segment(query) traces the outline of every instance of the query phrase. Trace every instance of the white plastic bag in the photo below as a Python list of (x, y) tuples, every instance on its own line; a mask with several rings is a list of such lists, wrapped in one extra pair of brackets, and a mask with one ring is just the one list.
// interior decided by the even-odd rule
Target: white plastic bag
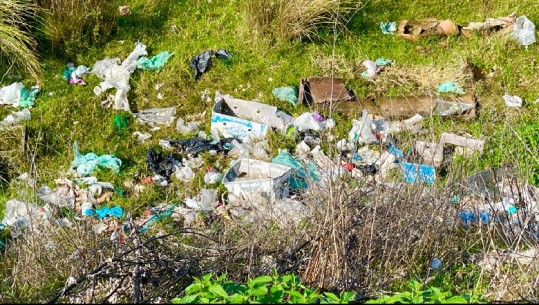
[(526, 16), (521, 16), (516, 19), (513, 29), (512, 36), (517, 39), (520, 44), (526, 46), (533, 44), (536, 40), (535, 35), (535, 27), (534, 23), (529, 20)]

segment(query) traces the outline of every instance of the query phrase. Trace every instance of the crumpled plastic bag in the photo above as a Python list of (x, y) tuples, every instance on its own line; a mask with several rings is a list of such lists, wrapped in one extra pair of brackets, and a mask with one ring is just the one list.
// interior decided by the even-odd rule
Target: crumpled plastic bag
[(22, 107), (24, 108), (34, 106), (35, 102), (35, 97), (39, 90), (39, 86), (34, 86), (30, 89), (26, 89), (23, 84), (19, 82), (15, 82), (8, 86), (0, 88), (0, 105), (10, 105), (14, 107)]
[(461, 87), (455, 82), (451, 81), (452, 82), (446, 82), (441, 84), (437, 86), (437, 91), (441, 93), (448, 93), (461, 94), (465, 94), (465, 90)]
[(201, 152), (210, 151), (214, 151), (228, 153), (233, 147), (231, 143), (235, 138), (223, 138), (218, 141), (213, 141), (198, 137), (193, 137), (193, 138), (182, 140), (164, 139), (160, 141), (160, 145), (163, 142), (182, 151), (186, 152), (188, 154), (197, 154)]
[(118, 173), (120, 169), (121, 165), (121, 160), (117, 158), (112, 155), (106, 155), (98, 156), (94, 153), (88, 153), (83, 155), (79, 152), (76, 140), (73, 145), (74, 155), (74, 159), (71, 165), (72, 168), (76, 168), (77, 172), (82, 176), (87, 176), (91, 174), (96, 168), (101, 167), (110, 168), (113, 172)]
[(445, 101), (441, 99), (437, 99), (436, 101), (436, 105), (434, 109), (434, 113), (443, 116), (457, 115), (462, 114), (471, 109), (474, 108), (474, 105), (458, 102), (453, 102)]
[(322, 117), (316, 112), (311, 113), (307, 112), (302, 114), (293, 121), (293, 125), (297, 127), (297, 131), (301, 132), (309, 130), (316, 131), (321, 131), (325, 129), (328, 125), (333, 126), (334, 124), (333, 120), (331, 119), (326, 120), (326, 119)]
[(396, 22), (382, 22), (380, 23), (380, 27), (381, 29), (383, 34), (393, 34), (397, 31), (397, 27)]
[(513, 96), (506, 94), (503, 97), (506, 106), (511, 107), (522, 107), (523, 101), (521, 97), (515, 95)]
[(198, 80), (202, 75), (204, 73), (210, 69), (211, 65), (211, 58), (213, 54), (213, 50), (207, 50), (198, 55), (191, 61), (191, 65), (195, 71), (195, 80)]
[(146, 57), (142, 57), (137, 60), (137, 68), (144, 70), (148, 70), (152, 71), (157, 70), (161, 68), (166, 64), (168, 60), (174, 53), (171, 53), (167, 51), (165, 51), (153, 56), (150, 60)]
[(295, 87), (289, 86), (285, 86), (287, 87), (279, 87), (272, 89), (272, 92), (275, 97), (280, 100), (286, 101), (290, 103), (295, 107), (297, 106), (298, 98), (298, 89)]
[(177, 121), (176, 126), (176, 130), (182, 135), (186, 135), (192, 133), (198, 132), (199, 131), (199, 127), (197, 123), (195, 122), (188, 122), (186, 125), (184, 119), (180, 117)]
[(29, 110), (26, 108), (21, 111), (13, 112), (7, 116), (4, 120), (0, 122), (0, 126), (4, 127), (11, 126), (12, 126), (22, 121), (26, 121), (31, 119), (31, 115)]
[(43, 186), (38, 189), (37, 194), (38, 198), (46, 203), (56, 205), (60, 207), (66, 207), (72, 209), (74, 208), (76, 197), (75, 193), (72, 188), (66, 185), (61, 186), (57, 187), (53, 190), (47, 186)]
[(368, 115), (368, 111), (363, 109), (361, 121), (353, 120), (353, 125), (349, 133), (349, 143), (362, 143), (369, 144), (378, 142), (378, 140), (373, 132), (372, 126), (373, 122), (372, 118)]
[(26, 203), (13, 199), (7, 201), (5, 205), (4, 218), (2, 221), (3, 225), (10, 227), (11, 236), (15, 238), (22, 234), (22, 229), (29, 228), (32, 230), (35, 226), (44, 223), (50, 216), (50, 211), (43, 209), (32, 203)]
[(402, 164), (403, 172), (403, 181), (410, 183), (421, 182), (430, 184), (434, 184), (435, 178), (435, 171), (434, 167), (428, 165), (407, 163), (406, 162)]
[(147, 55), (146, 46), (138, 41), (133, 52), (120, 64), (119, 58), (107, 58), (96, 62), (91, 71), (97, 76), (104, 80), (100, 85), (94, 88), (94, 92), (97, 96), (111, 88), (116, 88), (117, 90), (114, 99), (114, 104), (113, 109), (131, 112), (127, 98), (127, 94), (130, 89), (129, 81), (131, 74), (137, 69), (137, 60), (142, 56)]
[(165, 154), (167, 155), (162, 155), (158, 153), (153, 149), (149, 149), (146, 154), (146, 158), (148, 169), (151, 170), (154, 174), (162, 176), (166, 178), (169, 183), (171, 174), (175, 172), (175, 165), (179, 162), (174, 159), (171, 153)]
[(289, 179), (289, 185), (292, 190), (303, 189), (307, 189), (309, 185), (308, 184), (307, 179), (311, 179), (315, 181), (320, 181), (316, 167), (313, 162), (309, 162), (308, 168), (296, 159), (288, 152), (282, 150), (277, 156), (272, 159), (272, 163), (286, 166), (292, 168), (293, 172)]
[(169, 108), (155, 108), (142, 110), (138, 113), (134, 113), (134, 116), (139, 119), (141, 124), (148, 124), (152, 126), (155, 125), (162, 125), (164, 124), (168, 126), (174, 122), (175, 116), (175, 107), (171, 107)]
[(123, 211), (121, 207), (117, 206), (112, 207), (108, 207), (104, 206), (94, 211), (90, 209), (86, 209), (84, 215), (87, 216), (97, 216), (98, 219), (103, 219), (107, 217), (115, 217), (119, 218), (123, 216)]
[(383, 58), (379, 58), (375, 61), (369, 60), (363, 60), (362, 65), (367, 69), (360, 75), (364, 78), (370, 79), (373, 78), (385, 68), (383, 67), (393, 64), (393, 62), (394, 61)]
[(176, 166), (175, 174), (176, 178), (183, 182), (187, 183), (193, 180), (194, 178), (194, 173), (192, 169), (190, 167), (186, 166)]
[(69, 64), (68, 64), (66, 69), (62, 71), (62, 75), (64, 79), (68, 81), (71, 84), (80, 85), (84, 85), (86, 84), (82, 77), (86, 74), (90, 73), (90, 69), (83, 65), (79, 65), (76, 69), (72, 63), (71, 63)]
[(521, 16), (517, 18), (513, 27), (512, 37), (518, 40), (521, 45), (526, 46), (533, 44), (536, 40), (535, 35), (535, 26), (533, 22), (529, 20), (526, 16)]

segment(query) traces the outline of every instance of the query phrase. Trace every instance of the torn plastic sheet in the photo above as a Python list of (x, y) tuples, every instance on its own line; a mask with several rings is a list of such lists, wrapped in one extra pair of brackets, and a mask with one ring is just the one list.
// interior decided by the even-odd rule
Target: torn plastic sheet
[(307, 189), (309, 185), (309, 181), (320, 181), (317, 171), (316, 166), (310, 161), (308, 166), (303, 164), (298, 160), (292, 156), (289, 152), (283, 151), (273, 158), (271, 162), (275, 164), (283, 165), (289, 167), (293, 169), (293, 173), (290, 177), (289, 183), (291, 190), (303, 189)]
[(137, 61), (137, 68), (144, 70), (148, 70), (152, 71), (157, 70), (163, 67), (174, 53), (171, 53), (167, 51), (164, 51), (154, 56), (150, 59), (149, 59), (145, 57), (140, 57)]
[(405, 163), (402, 164), (403, 174), (403, 181), (410, 183), (421, 182), (427, 183), (429, 184), (433, 184), (435, 180), (435, 171), (434, 167), (422, 164)]
[(37, 195), (39, 199), (46, 203), (56, 205), (60, 207), (65, 207), (73, 209), (75, 205), (76, 195), (73, 189), (67, 185), (62, 185), (52, 190), (47, 186), (40, 187), (37, 192)]
[(117, 158), (112, 155), (106, 155), (98, 156), (94, 153), (88, 153), (83, 155), (79, 152), (76, 140), (73, 145), (74, 159), (71, 165), (72, 168), (76, 168), (78, 173), (82, 176), (86, 176), (90, 175), (92, 171), (99, 167), (103, 167), (110, 168), (113, 172), (118, 173), (120, 169), (121, 165), (121, 160)]
[(134, 113), (134, 116), (138, 119), (141, 124), (148, 124), (152, 126), (166, 124), (164, 125), (168, 126), (173, 123), (175, 118), (175, 107), (168, 108), (155, 108), (142, 110), (138, 113)]
[(46, 209), (38, 207), (36, 204), (23, 202), (18, 200), (13, 199), (7, 201), (5, 206), (4, 217), (2, 224), (9, 227), (12, 236), (16, 238), (21, 235), (23, 230), (28, 227), (31, 231), (39, 225), (47, 221), (50, 216), (50, 212)]
[(511, 96), (512, 95), (505, 94), (503, 97), (506, 106), (511, 107), (521, 107), (523, 103), (523, 99), (520, 97), (515, 95)]
[(465, 103), (457, 102), (449, 102), (439, 98), (437, 98), (436, 101), (436, 105), (434, 109), (434, 112), (442, 116), (460, 115), (474, 108), (476, 106), (474, 105)]
[(114, 104), (113, 109), (131, 112), (127, 98), (127, 94), (130, 89), (129, 81), (131, 74), (137, 69), (137, 61), (140, 56), (147, 55), (146, 48), (144, 44), (137, 42), (134, 51), (120, 64), (119, 58), (107, 58), (96, 62), (92, 69), (93, 73), (104, 81), (94, 88), (94, 94), (99, 95), (112, 87), (117, 89), (114, 99)]
[(281, 100), (286, 101), (290, 103), (295, 107), (297, 106), (298, 98), (298, 89), (295, 87), (290, 86), (287, 86), (283, 87), (279, 87), (272, 89), (272, 94), (279, 100)]
[(26, 121), (31, 119), (31, 115), (29, 110), (26, 108), (21, 111), (13, 112), (7, 116), (4, 120), (0, 122), (0, 127), (6, 127), (15, 125), (20, 122), (22, 121)]
[(533, 22), (529, 20), (526, 16), (519, 16), (516, 20), (513, 28), (512, 37), (518, 40), (519, 44), (520, 44), (526, 47), (536, 42), (535, 33), (535, 26)]
[(215, 133), (220, 136), (230, 138), (236, 138), (248, 143), (251, 139), (262, 138), (266, 135), (268, 128), (275, 128), (280, 131), (284, 131), (287, 124), (291, 123), (293, 119), (291, 116), (279, 110), (275, 107), (257, 102), (235, 99), (228, 95), (222, 96), (216, 92), (216, 99), (217, 101), (212, 110), (211, 129), (213, 135)]
[(393, 34), (397, 31), (397, 27), (396, 22), (382, 22), (380, 23), (380, 27), (381, 29), (383, 34)]
[(86, 74), (90, 73), (90, 69), (87, 67), (83, 65), (79, 65), (79, 66), (75, 68), (73, 64), (71, 63), (69, 64), (68, 64), (66, 69), (62, 71), (62, 74), (63, 78), (69, 82), (69, 84), (80, 85), (84, 85), (87, 83), (81, 78)]
[(104, 206), (94, 211), (90, 209), (86, 210), (84, 215), (87, 216), (95, 216), (99, 219), (103, 219), (107, 217), (115, 217), (119, 218), (123, 216), (123, 211), (121, 207), (117, 206), (112, 207), (108, 207)]
[(185, 135), (199, 131), (199, 124), (196, 122), (187, 122), (187, 124), (186, 125), (184, 119), (180, 117), (177, 121), (176, 125), (176, 129), (181, 135)]
[(198, 80), (202, 75), (203, 74), (208, 71), (211, 66), (211, 58), (213, 54), (213, 50), (207, 50), (198, 55), (191, 61), (191, 65), (195, 71), (195, 80)]

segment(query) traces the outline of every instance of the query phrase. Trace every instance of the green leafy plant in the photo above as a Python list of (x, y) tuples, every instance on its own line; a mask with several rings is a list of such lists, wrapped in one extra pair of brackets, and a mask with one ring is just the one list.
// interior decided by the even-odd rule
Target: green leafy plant
[(318, 302), (322, 304), (346, 304), (355, 299), (356, 293), (347, 291), (343, 292), (338, 296), (330, 292), (319, 293), (316, 289), (309, 288), (302, 284), (299, 278), (293, 274), (279, 276), (275, 270), (272, 276), (266, 275), (258, 277), (254, 279), (248, 279), (246, 284), (241, 284), (226, 280), (226, 275), (215, 276), (210, 273), (206, 274), (200, 278), (194, 277), (195, 282), (185, 289), (185, 296), (173, 299), (171, 303), (180, 304), (215, 303), (253, 304), (260, 303), (287, 304), (306, 304)]
[(439, 288), (435, 287), (431, 287), (425, 290), (421, 290), (423, 286), (419, 281), (413, 280), (408, 283), (409, 290), (407, 291), (394, 293), (393, 295), (384, 295), (378, 298), (367, 301), (366, 304), (463, 304), (478, 303), (480, 300), (472, 299), (467, 295), (454, 295), (449, 291), (443, 291)]

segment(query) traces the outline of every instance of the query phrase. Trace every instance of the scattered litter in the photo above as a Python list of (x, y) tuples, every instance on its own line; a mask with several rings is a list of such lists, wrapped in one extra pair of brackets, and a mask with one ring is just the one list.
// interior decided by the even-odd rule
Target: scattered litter
[(203, 73), (207, 72), (211, 66), (211, 58), (213, 54), (213, 51), (209, 50), (207, 50), (198, 55), (191, 61), (191, 65), (195, 71), (195, 80), (197, 80), (201, 77)]
[(515, 22), (516, 16), (513, 14), (506, 17), (492, 18), (488, 18), (483, 22), (471, 22), (466, 26), (462, 28), (465, 30), (471, 30), (469, 31), (478, 30), (490, 30), (492, 29), (500, 31), (507, 30), (507, 29), (511, 30)]
[(344, 79), (340, 78), (320, 77), (309, 77), (311, 78), (301, 79), (300, 83), (298, 100), (299, 104), (304, 104), (311, 105), (314, 103), (329, 103), (334, 102), (355, 101), (357, 98), (352, 90), (348, 90), (345, 86)]
[(118, 130), (127, 129), (128, 127), (127, 117), (124, 115), (115, 115), (113, 122), (117, 129)]
[(516, 19), (513, 29), (512, 37), (518, 40), (519, 44), (527, 47), (532, 44), (536, 42), (535, 33), (535, 26), (533, 22), (529, 20), (526, 16), (521, 16)]
[(286, 166), (266, 162), (252, 159), (241, 158), (233, 163), (225, 174), (222, 182), (230, 193), (228, 198), (233, 197), (245, 199), (250, 197), (253, 193), (260, 193), (269, 198), (283, 198), (288, 197), (289, 193), (288, 183), (293, 170)]
[(216, 103), (213, 108), (212, 112), (211, 127), (212, 134), (220, 136), (240, 139), (244, 142), (248, 142), (253, 139), (265, 137), (268, 128), (276, 128), (277, 130), (284, 131), (287, 124), (291, 123), (294, 118), (272, 106), (256, 102), (236, 99), (228, 95), (222, 96), (216, 92)]
[(380, 23), (380, 27), (381, 29), (383, 34), (393, 34), (397, 31), (397, 27), (396, 22), (382, 22)]
[(26, 108), (21, 111), (19, 111), (13, 112), (6, 117), (3, 121), (0, 121), (0, 127), (4, 127), (13, 126), (23, 121), (27, 121), (31, 119), (31, 115), (29, 110)]
[(94, 92), (97, 96), (111, 88), (116, 88), (117, 90), (114, 99), (114, 104), (113, 109), (131, 112), (127, 98), (127, 94), (130, 89), (129, 81), (131, 74), (137, 69), (137, 60), (142, 56), (147, 55), (146, 48), (144, 44), (137, 42), (134, 51), (120, 64), (119, 58), (107, 58), (96, 62), (92, 69), (92, 71), (95, 75), (104, 80), (99, 86), (94, 87)]
[(440, 98), (436, 98), (436, 105), (433, 111), (437, 114), (443, 116), (461, 115), (473, 109), (476, 106), (471, 104), (460, 102), (452, 102), (444, 100)]
[(69, 62), (66, 69), (62, 71), (62, 74), (63, 78), (69, 82), (69, 84), (80, 85), (86, 85), (86, 83), (82, 78), (82, 77), (90, 72), (89, 68), (83, 65), (79, 65), (79, 66), (75, 68), (73, 64)]
[(46, 209), (43, 209), (32, 203), (25, 203), (14, 199), (10, 199), (5, 204), (4, 219), (2, 220), (2, 224), (10, 228), (11, 237), (12, 236), (16, 238), (22, 234), (24, 229), (28, 228), (33, 231), (38, 225), (45, 223), (50, 216), (50, 210), (48, 214)]
[(435, 167), (439, 167), (442, 163), (443, 159), (443, 143), (432, 143), (420, 141), (417, 141), (416, 140), (414, 150), (421, 156), (424, 163), (431, 165)]
[(221, 181), (223, 177), (223, 175), (212, 168), (210, 168), (210, 170), (205, 174), (204, 178), (204, 182), (207, 184), (213, 184), (217, 183)]
[(441, 93), (448, 93), (461, 94), (459, 95), (465, 94), (465, 90), (461, 87), (455, 82), (446, 82), (437, 86), (437, 91)]
[(365, 60), (361, 63), (367, 70), (361, 73), (362, 78), (372, 79), (373, 78), (384, 69), (384, 67), (393, 63), (393, 61), (382, 58), (380, 58), (375, 61), (369, 60)]
[(10, 105), (14, 107), (20, 107), (25, 108), (34, 106), (35, 102), (35, 96), (39, 90), (39, 86), (34, 86), (30, 89), (26, 89), (23, 84), (19, 82), (15, 82), (8, 86), (0, 87), (0, 105)]
[(378, 140), (374, 133), (372, 129), (373, 121), (367, 110), (363, 110), (362, 117), (361, 121), (353, 119), (352, 121), (353, 125), (349, 133), (349, 139), (348, 139), (350, 143), (362, 143), (369, 144), (378, 142)]
[(302, 114), (293, 121), (293, 125), (296, 127), (297, 131), (302, 132), (310, 130), (313, 131), (321, 131), (325, 129), (328, 121), (332, 124), (335, 122), (331, 119), (326, 120), (326, 119), (316, 112), (311, 113), (307, 112)]
[(76, 140), (73, 145), (74, 159), (71, 165), (72, 168), (76, 168), (78, 173), (82, 176), (86, 176), (90, 175), (92, 171), (99, 167), (104, 167), (112, 169), (115, 173), (119, 172), (121, 165), (121, 160), (117, 158), (112, 155), (106, 155), (98, 156), (94, 153), (89, 153), (82, 155), (78, 150), (78, 146)]
[(160, 91), (157, 95), (157, 99), (162, 100), (163, 99), (163, 95)]
[(523, 101), (521, 97), (515, 95), (513, 96), (506, 94), (503, 97), (503, 98), (505, 102), (506, 106), (511, 107), (522, 107)]
[(149, 217), (139, 229), (139, 232), (144, 232), (148, 230), (156, 221), (161, 221), (164, 219), (172, 216), (174, 209), (178, 204), (179, 203), (174, 203), (165, 209), (159, 208), (153, 208), (150, 210), (150, 214), (151, 213)]
[(216, 51), (215, 54), (216, 57), (221, 60), (227, 60), (231, 58), (232, 58), (233, 54), (230, 52), (224, 49), (220, 49)]
[(97, 216), (98, 219), (103, 219), (107, 217), (115, 217), (119, 218), (123, 216), (123, 211), (121, 207), (117, 206), (112, 207), (108, 207), (104, 206), (94, 211), (90, 209), (86, 210), (84, 215), (87, 216)]
[(140, 57), (137, 61), (137, 67), (138, 69), (154, 71), (159, 69), (163, 67), (174, 53), (171, 53), (167, 51), (165, 51), (153, 56), (150, 60), (146, 57)]
[(175, 169), (175, 174), (176, 178), (183, 182), (187, 183), (191, 182), (194, 178), (194, 173), (192, 169), (188, 166), (183, 165), (181, 166), (176, 166)]
[(298, 98), (298, 89), (294, 87), (290, 86), (286, 86), (288, 87), (279, 87), (272, 89), (272, 92), (275, 97), (280, 100), (286, 101), (290, 103), (295, 107), (297, 106)]
[(320, 180), (318, 176), (316, 166), (310, 161), (308, 167), (295, 158), (288, 152), (282, 150), (277, 156), (273, 158), (271, 162), (275, 164), (283, 165), (293, 169), (293, 172), (289, 180), (290, 189), (294, 190), (301, 189), (307, 189), (311, 181), (318, 181)]
[(485, 141), (483, 140), (469, 138), (461, 136), (451, 133), (443, 133), (440, 137), (440, 144), (450, 144), (464, 147), (472, 151), (478, 151), (482, 152), (484, 148)]
[(37, 195), (39, 199), (46, 203), (55, 205), (59, 207), (65, 207), (73, 209), (75, 205), (75, 201), (76, 197), (75, 192), (70, 186), (66, 185), (61, 186), (57, 187), (53, 191), (47, 186), (40, 187), (37, 192)]
[(175, 172), (175, 167), (178, 162), (173, 157), (171, 153), (165, 154), (167, 155), (162, 155), (158, 153), (152, 149), (148, 149), (146, 155), (147, 166), (149, 170), (153, 172), (155, 175), (159, 175), (164, 177), (170, 183), (170, 175)]
[(413, 20), (404, 20), (400, 21), (398, 27), (397, 32), (397, 36), (410, 40), (414, 41), (421, 37), (429, 36), (434, 35), (443, 35), (448, 36), (461, 34), (461, 27), (457, 26), (455, 23), (450, 20), (437, 20), (433, 18), (428, 19), (415, 21)]
[(433, 184), (435, 179), (435, 171), (434, 167), (422, 164), (414, 164), (405, 162), (402, 166), (403, 166), (403, 181), (411, 183), (420, 182), (428, 183), (429, 184)]
[(134, 113), (134, 116), (138, 119), (141, 124), (147, 124), (151, 126), (164, 125), (168, 126), (172, 124), (175, 118), (175, 107), (168, 108), (154, 108), (150, 109), (142, 110), (138, 113)]
[(139, 144), (143, 144), (149, 139), (153, 136), (152, 135), (148, 133), (142, 133), (138, 131), (137, 131), (133, 133), (133, 136), (137, 137), (137, 143)]

